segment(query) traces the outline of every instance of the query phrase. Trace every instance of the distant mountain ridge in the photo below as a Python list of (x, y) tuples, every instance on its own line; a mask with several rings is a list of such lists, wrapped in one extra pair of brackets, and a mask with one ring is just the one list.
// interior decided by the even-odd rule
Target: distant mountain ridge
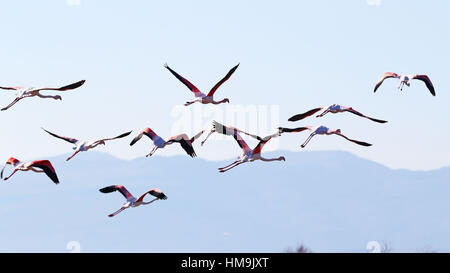
[[(17, 173), (11, 179), (0, 184), (0, 213), (4, 224), (0, 226), (0, 252), (68, 252), (65, 245), (70, 241), (79, 241), (83, 252), (278, 252), (304, 244), (314, 252), (366, 252), (366, 243), (375, 240), (388, 243), (393, 251), (413, 252), (428, 249), (444, 252), (450, 251), (450, 218), (446, 216), (450, 206), (448, 202), (450, 167), (429, 171), (394, 170), (346, 152), (300, 152), (278, 151), (266, 153), (267, 157), (285, 155), (286, 162), (257, 162), (244, 164), (226, 173), (218, 173), (217, 168), (227, 165), (232, 161), (210, 161), (184, 156), (139, 158), (128, 161), (115, 158), (107, 154), (95, 152), (82, 153), (67, 163), (64, 155), (50, 158), (62, 183), (55, 185), (44, 175), (32, 173)], [(135, 197), (153, 187), (159, 187), (169, 198), (142, 207), (131, 208), (112, 218), (105, 216), (120, 207), (125, 200), (119, 193), (103, 194), (97, 190), (111, 184), (123, 184)]]

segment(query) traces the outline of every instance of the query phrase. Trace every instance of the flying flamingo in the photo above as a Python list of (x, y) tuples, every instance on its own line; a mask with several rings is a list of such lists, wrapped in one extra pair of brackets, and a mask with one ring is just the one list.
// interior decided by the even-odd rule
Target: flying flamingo
[(75, 89), (83, 85), (85, 81), (86, 80), (82, 80), (80, 81), (72, 84), (57, 88), (47, 87), (40, 88), (28, 87), (1, 87), (0, 85), (0, 89), (9, 90), (15, 90), (17, 91), (16, 98), (7, 106), (1, 109), (1, 111), (7, 110), (8, 109), (16, 103), (22, 99), (36, 96), (42, 98), (52, 98), (56, 100), (62, 100), (61, 96), (57, 95), (53, 96), (49, 95), (43, 95), (39, 92), (44, 90), (61, 91), (65, 91)]
[(401, 92), (405, 84), (408, 88), (410, 85), (410, 81), (414, 79), (420, 80), (424, 82), (427, 87), (432, 95), (435, 96), (435, 90), (431, 81), (427, 75), (400, 75), (395, 73), (389, 72), (387, 72), (382, 75), (379, 79), (374, 89), (375, 93), (385, 79), (392, 78), (396, 78), (400, 80), (400, 84), (398, 88)]
[(244, 134), (252, 137), (256, 139), (261, 141), (263, 139), (262, 138), (256, 135), (250, 134), (234, 127), (229, 126), (225, 126), (215, 121), (213, 121), (213, 126), (212, 128), (206, 137), (201, 143), (201, 146), (203, 146), (206, 141), (212, 133), (217, 132), (222, 134), (234, 136), (235, 132)]
[(83, 151), (87, 151), (90, 149), (94, 148), (100, 144), (105, 145), (105, 141), (117, 139), (125, 137), (129, 135), (132, 131), (127, 132), (113, 138), (107, 138), (94, 141), (83, 141), (72, 138), (57, 135), (42, 128), (44, 131), (53, 136), (61, 139), (71, 143), (75, 145), (76, 146), (72, 148), (76, 151), (71, 156), (66, 159), (66, 161), (67, 161), (74, 157), (78, 152)]
[[(0, 178), (3, 178), (3, 175), (5, 167), (9, 164), (13, 166), (14, 168), (13, 172), (7, 177), (3, 180), (8, 180), (12, 175), (18, 171), (28, 171), (30, 170), (37, 173), (45, 172), (46, 175), (56, 184), (60, 183), (59, 182), (57, 175), (50, 161), (46, 160), (39, 160), (28, 162), (22, 162), (17, 159), (11, 156), (5, 164), (0, 174)], [(37, 170), (40, 169), (42, 170)]]
[[(108, 215), (110, 217), (112, 217), (124, 210), (131, 207), (137, 207), (141, 205), (147, 205), (155, 201), (161, 199), (166, 201), (167, 197), (161, 190), (155, 188), (150, 190), (146, 192), (137, 199), (130, 193), (128, 191), (124, 186), (120, 185), (113, 185), (100, 189), (99, 191), (103, 193), (110, 193), (116, 191), (118, 191), (126, 198), (127, 202), (123, 204), (121, 208), (115, 212)], [(144, 202), (144, 197), (148, 194), (157, 197), (152, 200), (148, 202)]]
[(372, 144), (351, 139), (347, 137), (342, 134), (340, 129), (334, 130), (332, 130), (324, 126), (304, 126), (306, 127), (293, 128), (295, 129), (285, 128), (279, 127), (279, 134), (287, 132), (301, 132), (305, 130), (308, 130), (312, 132), (305, 142), (300, 147), (304, 148), (314, 135), (331, 135), (333, 134), (338, 135), (350, 141), (359, 145), (366, 146), (371, 146)]
[(225, 103), (225, 102), (229, 103), (229, 99), (227, 98), (224, 99), (220, 101), (214, 101), (213, 96), (216, 91), (224, 82), (228, 80), (238, 67), (240, 65), (238, 64), (231, 69), (224, 78), (220, 81), (211, 89), (207, 95), (203, 93), (196, 87), (186, 79), (184, 78), (173, 70), (166, 64), (165, 63), (165, 67), (179, 80), (184, 84), (194, 93), (195, 99), (189, 102), (187, 102), (183, 105), (187, 106), (196, 102), (200, 102), (203, 104), (209, 104), (207, 103), (218, 104)]
[(295, 115), (288, 119), (288, 121), (297, 121), (305, 118), (314, 114), (319, 111), (325, 109), (322, 113), (316, 116), (317, 117), (321, 117), (330, 112), (331, 113), (335, 114), (336, 113), (349, 112), (359, 116), (362, 117), (366, 118), (375, 122), (382, 123), (386, 123), (387, 121), (376, 119), (366, 116), (350, 107), (342, 106), (337, 104), (333, 104), (329, 106), (327, 106), (319, 107), (308, 111), (304, 113)]
[[(221, 133), (227, 135), (232, 135), (242, 149), (243, 153), (237, 160), (230, 164), (222, 168), (218, 168), (219, 172), (225, 172), (239, 165), (248, 162), (252, 162), (258, 160), (267, 162), (274, 161), (285, 161), (285, 157), (281, 156), (277, 158), (270, 158), (270, 159), (262, 157), (261, 154), (262, 149), (267, 142), (273, 138), (279, 136), (280, 132), (263, 138), (260, 141), (254, 149), (249, 148), (247, 144), (242, 138), (239, 133), (240, 130), (237, 130), (233, 127), (228, 127), (221, 124), (217, 122), (214, 122), (215, 127), (214, 132)], [(218, 129), (222, 127), (224, 129)]]
[(146, 155), (146, 157), (151, 156), (155, 153), (158, 148), (163, 148), (167, 145), (173, 144), (175, 142), (179, 143), (189, 156), (194, 157), (196, 156), (195, 152), (193, 148), (192, 143), (197, 139), (203, 134), (204, 130), (201, 131), (193, 137), (189, 138), (186, 134), (181, 134), (173, 136), (165, 140), (156, 134), (153, 130), (149, 128), (145, 128), (131, 141), (130, 146), (134, 145), (138, 141), (140, 140), (143, 135), (145, 135), (153, 140), (154, 146), (150, 153)]

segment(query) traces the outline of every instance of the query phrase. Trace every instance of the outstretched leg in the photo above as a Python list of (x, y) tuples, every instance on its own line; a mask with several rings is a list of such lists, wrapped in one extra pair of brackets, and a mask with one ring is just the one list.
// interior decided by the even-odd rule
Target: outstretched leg
[(150, 153), (146, 155), (146, 157), (151, 156), (155, 153), (158, 148), (157, 146), (154, 146)]
[(112, 217), (123, 211), (126, 207), (121, 207), (120, 209), (115, 212), (108, 215), (110, 217)]
[(77, 151), (72, 155), (65, 160), (68, 161), (74, 157), (79, 151), (80, 150)]
[(8, 177), (4, 178), (4, 180), (8, 180), (12, 175), (18, 171), (18, 169), (15, 169)]
[(220, 168), (218, 168), (219, 170), (222, 169), (228, 168), (230, 166), (239, 162), (239, 160), (237, 160), (232, 163), (224, 167)]
[(306, 141), (300, 146), (303, 148), (304, 148), (315, 134), (316, 133), (314, 133), (310, 134), (310, 135)]
[(325, 111), (315, 117), (318, 117), (316, 118), (321, 117), (325, 115), (329, 112), (330, 112), (329, 109), (326, 109)]
[(196, 102), (196, 100), (188, 102), (187, 101), (184, 105), (184, 106), (188, 106)]
[(232, 169), (233, 168), (243, 163), (244, 162), (240, 162), (236, 163), (236, 164), (232, 166), (227, 169), (220, 169), (219, 172), (225, 172)]
[(272, 158), (270, 159), (264, 158), (260, 156), (259, 159), (266, 162), (275, 161), (285, 161), (285, 157), (283, 156), (281, 156), (277, 158)]
[(157, 200), (159, 200), (159, 198), (157, 197), (152, 200), (148, 202), (142, 202), (142, 205), (147, 205)]
[(212, 133), (216, 132), (215, 128), (212, 128), (211, 130), (206, 137), (201, 143), (201, 146), (203, 146), (203, 145)]
[(23, 99), (18, 97), (14, 99), (10, 104), (5, 107), (0, 110), (3, 111), (4, 111), (8, 109), (20, 100)]

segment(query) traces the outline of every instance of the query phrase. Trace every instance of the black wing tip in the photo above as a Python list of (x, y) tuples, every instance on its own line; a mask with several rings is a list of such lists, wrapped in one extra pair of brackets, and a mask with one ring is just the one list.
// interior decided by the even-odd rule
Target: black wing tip
[(105, 193), (110, 193), (116, 190), (113, 186), (109, 186), (99, 189), (100, 192)]

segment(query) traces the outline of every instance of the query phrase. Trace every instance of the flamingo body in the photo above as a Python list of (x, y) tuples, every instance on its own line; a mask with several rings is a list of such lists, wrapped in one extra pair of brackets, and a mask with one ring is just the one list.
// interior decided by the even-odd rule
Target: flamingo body
[(11, 107), (19, 101), (25, 98), (31, 97), (35, 97), (36, 96), (42, 98), (52, 98), (56, 100), (62, 100), (61, 96), (57, 95), (53, 96), (49, 95), (43, 95), (39, 92), (45, 90), (59, 91), (63, 91), (72, 90), (78, 88), (84, 84), (86, 80), (81, 80), (81, 81), (61, 87), (57, 88), (49, 87), (38, 88), (30, 87), (4, 87), (0, 86), (0, 89), (7, 90), (13, 90), (17, 91), (16, 96), (16, 97), (10, 104), (5, 107), (1, 109), (1, 111), (5, 111)]
[(73, 138), (58, 135), (46, 130), (47, 129), (41, 128), (42, 129), (46, 132), (52, 136), (66, 141), (75, 145), (72, 149), (75, 150), (74, 154), (73, 154), (65, 160), (67, 161), (74, 157), (77, 153), (87, 151), (99, 145), (106, 145), (106, 141), (113, 140), (125, 137), (129, 135), (132, 131), (127, 132), (115, 137), (111, 138), (106, 138), (94, 141), (84, 141)]
[[(202, 145), (211, 134), (215, 132), (220, 133), (226, 135), (231, 135), (236, 141), (242, 150), (242, 155), (238, 157), (236, 161), (224, 167), (219, 168), (219, 172), (225, 172), (241, 164), (248, 162), (252, 162), (257, 160), (266, 161), (285, 161), (285, 158), (282, 156), (275, 158), (268, 159), (261, 156), (262, 149), (267, 142), (273, 138), (279, 136), (280, 133), (273, 134), (264, 138), (246, 133), (234, 127), (226, 126), (214, 121), (213, 123), (213, 127), (208, 135), (204, 141), (202, 141)], [(251, 149), (239, 133), (243, 133), (258, 139), (260, 141), (254, 149)]]
[(342, 137), (349, 141), (362, 146), (372, 146), (372, 144), (364, 142), (351, 139), (342, 134), (340, 129), (334, 130), (329, 129), (328, 127), (322, 126), (304, 126), (306, 127), (292, 128), (294, 129), (279, 127), (279, 134), (287, 132), (301, 132), (305, 130), (307, 130), (312, 131), (310, 135), (307, 139), (301, 146), (303, 148), (308, 144), (312, 137), (316, 135), (332, 135), (334, 134)]
[[(119, 210), (107, 216), (112, 217), (124, 210), (131, 207), (137, 207), (143, 205), (147, 205), (157, 200), (166, 200), (167, 196), (160, 190), (155, 188), (151, 189), (143, 194), (139, 198), (135, 198), (124, 186), (120, 185), (112, 185), (103, 188), (98, 191), (105, 193), (109, 193), (113, 192), (118, 191), (125, 197), (126, 201)], [(145, 202), (144, 199), (147, 194), (157, 197), (149, 202)]]
[(147, 157), (153, 155), (157, 149), (166, 147), (168, 145), (175, 143), (179, 143), (183, 149), (189, 156), (193, 157), (197, 156), (193, 147), (193, 142), (197, 139), (203, 134), (203, 130), (193, 137), (189, 138), (186, 134), (181, 134), (169, 137), (167, 140), (165, 140), (156, 134), (153, 130), (149, 128), (145, 128), (130, 142), (130, 146), (134, 145), (138, 141), (145, 135), (151, 139), (154, 145), (154, 146), (150, 153), (145, 156)]
[(229, 103), (228, 97), (220, 101), (215, 101), (213, 97), (218, 88), (226, 81), (228, 80), (238, 67), (240, 65), (238, 64), (229, 71), (225, 77), (221, 80), (206, 94), (202, 92), (194, 85), (189, 81), (170, 68), (166, 63), (165, 67), (180, 81), (193, 92), (195, 99), (186, 103), (183, 105), (187, 106), (196, 102), (204, 104), (214, 104)]
[(377, 90), (381, 85), (384, 81), (385, 79), (392, 78), (396, 78), (399, 80), (400, 84), (398, 87), (399, 90), (402, 91), (404, 86), (405, 85), (409, 87), (410, 85), (411, 80), (415, 79), (424, 82), (426, 86), (432, 95), (434, 96), (436, 95), (434, 87), (430, 79), (427, 75), (422, 75), (418, 74), (412, 75), (402, 75), (391, 72), (386, 72), (380, 77), (375, 86), (374, 91), (375, 93)]
[(0, 178), (4, 178), (3, 177), (4, 170), (7, 165), (12, 165), (14, 169), (12, 173), (7, 177), (3, 180), (7, 180), (14, 174), (18, 171), (31, 171), (39, 173), (43, 172), (56, 184), (60, 183), (56, 173), (56, 172), (50, 161), (46, 160), (39, 160), (28, 162), (22, 162), (14, 157), (10, 157), (7, 161), (2, 169), (0, 174)]
[(345, 112), (349, 112), (358, 116), (363, 117), (378, 123), (385, 123), (388, 121), (372, 118), (370, 117), (362, 114), (351, 107), (342, 106), (338, 104), (332, 104), (332, 105), (315, 108), (304, 113), (295, 115), (288, 119), (288, 121), (297, 121), (303, 119), (316, 113), (324, 109), (325, 109), (322, 113), (316, 116), (318, 119), (318, 117), (322, 117), (328, 113), (333, 113), (333, 114)]

